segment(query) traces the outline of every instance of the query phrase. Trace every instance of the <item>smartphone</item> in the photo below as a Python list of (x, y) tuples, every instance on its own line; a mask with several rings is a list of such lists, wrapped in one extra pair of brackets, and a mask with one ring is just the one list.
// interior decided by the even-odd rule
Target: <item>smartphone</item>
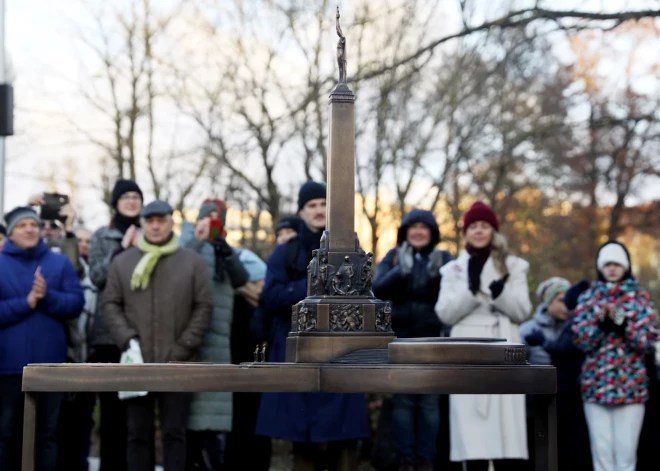
[(209, 235), (209, 242), (212, 243), (219, 237), (223, 237), (224, 233), (223, 221), (220, 219), (211, 219), (209, 224), (210, 228)]
[(68, 195), (53, 193), (44, 193), (44, 202), (41, 208), (40, 216), (42, 220), (59, 220), (63, 221), (67, 218), (59, 215), (59, 211), (66, 205), (69, 204), (69, 199)]

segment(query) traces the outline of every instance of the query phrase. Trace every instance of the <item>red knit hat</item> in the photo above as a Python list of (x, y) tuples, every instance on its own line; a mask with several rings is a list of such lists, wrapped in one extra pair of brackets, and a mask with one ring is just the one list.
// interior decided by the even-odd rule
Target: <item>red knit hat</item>
[(496, 231), (499, 231), (499, 221), (494, 211), (488, 205), (481, 201), (476, 201), (465, 214), (464, 216), (462, 229), (464, 234), (469, 226), (475, 222), (482, 221), (489, 223)]

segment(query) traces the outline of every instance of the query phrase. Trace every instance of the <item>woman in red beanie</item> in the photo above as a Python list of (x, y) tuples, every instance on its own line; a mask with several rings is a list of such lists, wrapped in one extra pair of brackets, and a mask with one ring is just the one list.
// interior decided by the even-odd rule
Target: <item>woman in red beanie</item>
[[(466, 242), (466, 250), (456, 259), (441, 268), (441, 289), (435, 311), (442, 322), (452, 326), (451, 337), (504, 338), (509, 341), (520, 342), (519, 324), (528, 319), (532, 307), (528, 292), (527, 275), (529, 263), (510, 254), (504, 236), (499, 233), (499, 221), (492, 209), (482, 202), (476, 202), (464, 216), (463, 231)], [(512, 471), (526, 468), (528, 456), (526, 428), (525, 395), (451, 395), (450, 400), (450, 425), (451, 461), (466, 462), (467, 471), (487, 471), (490, 459), (494, 464), (496, 471)]]

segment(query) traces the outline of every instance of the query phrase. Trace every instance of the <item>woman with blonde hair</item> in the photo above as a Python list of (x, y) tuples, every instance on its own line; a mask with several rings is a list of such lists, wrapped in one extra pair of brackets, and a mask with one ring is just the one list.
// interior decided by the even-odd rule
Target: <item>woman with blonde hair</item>
[[(532, 307), (528, 292), (527, 275), (529, 263), (510, 254), (504, 237), (499, 231), (499, 221), (492, 209), (483, 202), (476, 202), (464, 216), (463, 231), (466, 242), (465, 249), (458, 258), (442, 267), (440, 295), (435, 309), (441, 321), (451, 326), (451, 337), (503, 338), (509, 341), (520, 343), (519, 324), (528, 319)], [(526, 469), (528, 456), (526, 426), (525, 395), (451, 395), (450, 400), (450, 423), (451, 461), (466, 462), (467, 471), (486, 471), (492, 459), (496, 471)]]

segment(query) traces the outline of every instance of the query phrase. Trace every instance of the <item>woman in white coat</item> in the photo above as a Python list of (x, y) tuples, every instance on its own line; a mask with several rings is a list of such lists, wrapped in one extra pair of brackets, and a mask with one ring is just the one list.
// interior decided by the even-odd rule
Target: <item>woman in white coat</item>
[[(520, 342), (519, 324), (528, 319), (532, 307), (529, 297), (527, 279), (529, 263), (508, 253), (506, 240), (499, 232), (499, 221), (491, 208), (482, 202), (476, 202), (464, 216), (463, 231), (466, 241), (466, 250), (455, 260), (443, 266), (441, 270), (441, 289), (435, 311), (442, 322), (452, 326), (451, 337), (501, 338), (514, 342)], [(450, 427), (451, 461), (465, 461), (467, 471), (487, 471), (489, 461), (493, 461), (496, 471), (512, 471), (526, 468), (528, 456), (526, 429), (525, 395), (451, 395), (450, 400)]]

